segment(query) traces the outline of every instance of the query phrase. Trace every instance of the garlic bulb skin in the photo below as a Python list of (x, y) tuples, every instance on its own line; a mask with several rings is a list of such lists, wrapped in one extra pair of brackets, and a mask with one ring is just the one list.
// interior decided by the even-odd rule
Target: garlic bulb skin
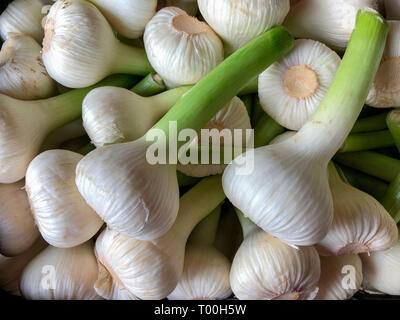
[(366, 289), (376, 291), (376, 290), (391, 295), (400, 295), (400, 241), (393, 247), (384, 251), (377, 251), (370, 254), (364, 254), (360, 255), (363, 265), (363, 276), (364, 274), (363, 287)]
[(237, 252), (233, 261), (231, 269), (230, 278), (232, 289), (237, 298), (241, 300), (312, 300), (316, 296), (318, 289), (318, 283), (320, 276), (320, 260), (317, 251), (312, 247), (304, 247), (294, 248), (289, 245), (259, 229), (254, 231), (247, 236)]
[(24, 298), (31, 300), (100, 300), (93, 287), (97, 276), (97, 264), (93, 249), (93, 245), (90, 241), (79, 246), (66, 249), (57, 248), (49, 246), (34, 258), (24, 269), (20, 283), (20, 290)]
[[(179, 204), (179, 193), (175, 165), (150, 165), (146, 158), (147, 149), (153, 143), (145, 141), (144, 137), (133, 142), (123, 143), (98, 148), (87, 155), (78, 163), (76, 170), (76, 186), (86, 201), (110, 227), (127, 236), (145, 240), (155, 239), (166, 233), (174, 222), (178, 212)], [(113, 189), (105, 188), (111, 182)]]
[(211, 246), (192, 244), (188, 244), (185, 251), (185, 256), (183, 272), (180, 278), (178, 285), (175, 289), (168, 297), (169, 300), (220, 300), (228, 298), (232, 293), (230, 285), (229, 275), (231, 264), (229, 260), (220, 252)]
[[(251, 129), (250, 119), (246, 108), (243, 102), (238, 97), (234, 97), (229, 104), (219, 111), (207, 124), (204, 129), (212, 130), (214, 129), (218, 130), (216, 137), (215, 143), (219, 142), (218, 146), (223, 146), (226, 140), (219, 138), (221, 131), (225, 129), (231, 130), (232, 144), (228, 146), (238, 147), (247, 146), (247, 142), (250, 137), (246, 136), (246, 129)], [(223, 164), (185, 164), (185, 165), (178, 163), (177, 168), (178, 170), (188, 176), (197, 177), (203, 177), (222, 173), (226, 166)], [(214, 142), (214, 139), (203, 141), (200, 134), (190, 143), (190, 147), (201, 146), (212, 146)], [(242, 129), (242, 134), (241, 139), (235, 140), (234, 137), (234, 129)], [(212, 137), (214, 135), (210, 132)]]
[(39, 232), (36, 226), (31, 212), (27, 195), (24, 189), (24, 181), (23, 180), (10, 184), (0, 184), (0, 254), (10, 257), (16, 256), (21, 254), (33, 245), (33, 243), (39, 238)]
[(198, 4), (201, 14), (207, 22), (217, 33), (224, 41), (226, 54), (230, 54), (243, 46), (264, 32), (275, 26), (282, 24), (290, 8), (290, 0), (221, 0), (217, 1), (213, 0), (198, 0)]
[(305, 1), (300, 1), (292, 6), (285, 20), (283, 25), (288, 28), (292, 35), (297, 38), (305, 38), (319, 41), (333, 48), (343, 51), (346, 47), (355, 25), (357, 12), (362, 8), (369, 7), (379, 11), (380, 7), (379, 1), (375, 0), (307, 0)]
[(400, 21), (388, 21), (389, 31), (385, 49), (381, 64), (378, 70), (366, 101), (366, 104), (373, 107), (380, 108), (400, 107), (400, 80), (399, 76), (400, 72)]
[(105, 0), (89, 0), (97, 6), (110, 23), (113, 28), (120, 34), (125, 37), (131, 39), (135, 39), (142, 36), (146, 25), (156, 12), (157, 0), (128, 0), (130, 1), (122, 0), (113, 1)]
[(363, 278), (362, 269), (362, 262), (358, 255), (344, 255), (342, 256), (320, 257), (321, 265), (321, 276), (318, 284), (319, 290), (315, 300), (348, 300), (360, 289)]
[(37, 43), (41, 43), (43, 38), (43, 29), (41, 24), (43, 16), (42, 13), (42, 8), (46, 3), (48, 1), (38, 0), (14, 0), (9, 4), (7, 8), (0, 16), (0, 35), (3, 40), (7, 39), (9, 33), (17, 33), (29, 35), (35, 39)]
[(0, 93), (22, 100), (36, 100), (49, 97), (57, 92), (55, 83), (47, 73), (42, 61), (41, 54), (41, 47), (34, 39), (27, 35), (13, 34), (9, 34), (7, 39), (3, 45), (0, 54)]
[(197, 14), (198, 10), (197, 0), (159, 0), (158, 3), (158, 8), (160, 9), (164, 7), (171, 7), (169, 6), (177, 7), (183, 10), (188, 14), (192, 16), (194, 16)]
[(387, 19), (392, 20), (400, 20), (400, 4), (398, 1), (392, 0), (384, 0), (386, 12), (386, 15)]
[(320, 42), (312, 40), (299, 39), (295, 41), (295, 45), (291, 52), (279, 61), (276, 62), (260, 74), (258, 91), (261, 105), (264, 111), (268, 113), (273, 119), (283, 126), (291, 130), (299, 130), (315, 111), (324, 97), (339, 67), (341, 60), (338, 54)]
[(84, 157), (77, 153), (65, 150), (49, 150), (38, 155), (29, 165), (26, 175), (26, 189), (34, 217), (41, 233), (44, 239), (53, 246), (61, 248), (67, 248), (76, 246), (85, 242), (94, 236), (103, 224), (103, 222), (100, 218), (86, 203), (80, 194), (75, 184), (75, 171), (77, 163)]
[(167, 7), (157, 12), (147, 25), (144, 34), (144, 41), (146, 53), (151, 64), (156, 71), (163, 79), (168, 88), (186, 85), (195, 84), (219, 64), (224, 59), (223, 46), (221, 41), (211, 28), (205, 23), (200, 21), (195, 18), (190, 16), (184, 11), (175, 7)]

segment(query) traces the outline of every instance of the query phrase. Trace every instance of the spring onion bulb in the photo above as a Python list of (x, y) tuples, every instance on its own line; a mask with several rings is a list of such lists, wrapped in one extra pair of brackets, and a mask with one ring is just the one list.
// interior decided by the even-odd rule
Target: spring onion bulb
[(65, 150), (49, 150), (40, 154), (31, 161), (26, 173), (26, 190), (35, 220), (38, 226), (42, 236), (50, 245), (61, 248), (67, 248), (76, 246), (85, 242), (94, 236), (103, 224), (103, 222), (100, 218), (86, 203), (79, 193), (75, 184), (75, 171), (77, 163), (84, 157), (77, 153)]
[(230, 54), (240, 48), (259, 35), (275, 26), (282, 24), (290, 8), (289, 0), (222, 0), (218, 1), (210, 0), (198, 0), (198, 5), (202, 15), (207, 22), (217, 33), (224, 40), (225, 52), (226, 55)]
[(400, 107), (400, 35), (400, 21), (388, 21), (389, 29), (388, 39), (380, 67), (379, 68), (365, 104), (373, 107), (380, 108)]
[(64, 143), (71, 140), (85, 136), (86, 132), (83, 126), (83, 122), (81, 118), (75, 120), (70, 122), (63, 126), (51, 132), (45, 139), (43, 143), (41, 148), (43, 151), (53, 149), (60, 147)]
[(237, 252), (232, 263), (230, 278), (232, 289), (237, 298), (243, 300), (313, 300), (318, 291), (318, 283), (320, 276), (320, 261), (318, 253), (314, 247), (302, 247), (294, 248), (260, 229), (249, 220), (243, 216), (242, 212), (238, 212), (238, 216), (243, 228), (244, 240)]
[(400, 20), (400, 4), (398, 1), (394, 0), (384, 0), (386, 12), (387, 19), (394, 20)]
[[(179, 199), (176, 165), (172, 163), (167, 165), (157, 164), (151, 165), (146, 158), (146, 151), (153, 143), (144, 136), (132, 142), (110, 145), (98, 148), (87, 155), (78, 163), (76, 174), (76, 183), (80, 192), (87, 202), (103, 219), (109, 226), (124, 235), (141, 239), (156, 239), (166, 233), (172, 225), (178, 213)], [(169, 135), (170, 121), (177, 121), (177, 132), (185, 128), (192, 128), (198, 133), (216, 113), (226, 105), (240, 90), (245, 84), (255, 77), (263, 70), (290, 50), (293, 40), (284, 28), (278, 27), (261, 36), (225, 60), (184, 95), (153, 128), (161, 130), (166, 134), (166, 145), (169, 145)], [(149, 135), (154, 131), (150, 130)]]
[(337, 53), (318, 41), (300, 39), (295, 41), (295, 47), (290, 53), (264, 71), (259, 77), (259, 84), (258, 91), (261, 105), (265, 112), (266, 112), (281, 125), (291, 130), (299, 130), (315, 111), (318, 107), (325, 95), (339, 67), (341, 60)]
[(185, 11), (175, 7), (167, 7), (157, 12), (147, 25), (144, 34), (144, 42), (147, 55), (152, 66), (163, 79), (168, 87), (174, 87), (195, 84), (219, 64), (224, 59), (222, 42), (210, 27), (205, 23), (198, 20), (194, 17), (189, 16)]
[(188, 15), (192, 16), (196, 16), (198, 9), (197, 0), (159, 0), (158, 3), (158, 8), (160, 9), (164, 7), (171, 7), (169, 6), (177, 7), (185, 11)]
[[(197, 136), (190, 144), (189, 147), (206, 146), (211, 146), (216, 143), (219, 146), (223, 146), (226, 141), (225, 139), (219, 137), (223, 136), (222, 131), (230, 130), (231, 132), (232, 141), (229, 141), (229, 146), (240, 147), (247, 144), (250, 137), (246, 135), (246, 129), (251, 129), (250, 119), (245, 105), (239, 97), (234, 97), (231, 102), (216, 114), (206, 125), (204, 129), (210, 130), (210, 138), (207, 140), (201, 139), (201, 135)], [(227, 165), (221, 164), (179, 164), (176, 166), (178, 170), (186, 175), (196, 177), (203, 177), (211, 175), (221, 174)], [(242, 134), (241, 138), (235, 140), (234, 129), (242, 129)]]
[(24, 180), (10, 184), (0, 184), (0, 254), (10, 257), (20, 255), (30, 247), (31, 247), (40, 235), (36, 226), (30, 210), (29, 203), (24, 187)]
[(98, 274), (96, 259), (91, 242), (87, 242), (79, 246), (66, 249), (57, 248), (49, 246), (37, 255), (27, 266), (23, 272), (20, 283), (20, 289), (24, 298), (31, 300), (100, 300), (93, 287)]
[(284, 26), (288, 28), (293, 35), (298, 38), (305, 38), (320, 41), (333, 48), (344, 51), (350, 38), (350, 36), (355, 25), (358, 10), (368, 7), (378, 11), (380, 8), (378, 1), (374, 0), (307, 0), (300, 1), (292, 6), (284, 22)]
[(388, 114), (386, 119), (387, 123), (387, 125), (392, 135), (398, 149), (400, 152), (400, 110), (393, 110)]
[(41, 47), (31, 36), (16, 34), (9, 34), (0, 51), (0, 93), (22, 100), (34, 100), (48, 97), (56, 93), (56, 84), (47, 73), (42, 61), (41, 54)]
[(88, 1), (80, 0), (58, 0), (51, 8), (47, 16), (45, 26), (45, 36), (43, 42), (43, 52), (42, 56), (44, 64), (50, 76), (62, 85), (72, 88), (82, 88), (92, 85), (111, 74), (120, 73), (146, 75), (152, 71), (144, 50), (128, 46), (118, 41), (107, 21), (96, 7)]
[(0, 35), (3, 40), (7, 39), (9, 33), (17, 33), (29, 35), (35, 39), (37, 43), (41, 43), (43, 38), (43, 30), (41, 25), (42, 17), (42, 7), (48, 2), (43, 0), (13, 0), (7, 7), (0, 16)]
[(116, 31), (123, 36), (130, 39), (135, 39), (142, 36), (146, 25), (156, 12), (157, 0), (132, 0), (128, 1), (124, 0), (111, 1), (107, 0), (89, 0), (99, 8), (102, 13), (107, 19), (115, 31)]
[[(167, 297), (177, 285), (182, 273), (184, 264), (185, 247), (188, 237), (196, 225), (211, 212), (224, 200), (225, 196), (222, 189), (220, 176), (214, 176), (203, 180), (181, 197), (178, 217), (170, 230), (160, 238), (148, 242), (127, 237), (116, 231), (108, 228), (96, 239), (96, 254), (98, 261), (108, 272), (108, 278), (113, 277), (109, 281), (103, 271), (102, 278), (94, 285), (97, 292), (105, 298), (118, 297), (118, 293), (114, 290), (124, 288), (133, 296), (142, 299), (161, 299)], [(128, 296), (125, 292), (124, 297)]]
[[(290, 244), (306, 246), (318, 243), (326, 236), (333, 218), (333, 204), (328, 182), (327, 167), (328, 163), (341, 146), (354, 124), (363, 106), (384, 49), (387, 32), (387, 25), (381, 16), (371, 9), (365, 9), (359, 13), (354, 31), (340, 66), (328, 91), (317, 110), (296, 135), (283, 142), (249, 151), (237, 157), (224, 171), (223, 180), (224, 191), (231, 202), (263, 230)], [(247, 175), (237, 175), (236, 172), (246, 160), (254, 164), (252, 172)]]
[(321, 276), (318, 284), (319, 290), (315, 300), (349, 300), (361, 287), (363, 278), (362, 269), (362, 262), (358, 255), (344, 255), (342, 256), (320, 257), (321, 265)]

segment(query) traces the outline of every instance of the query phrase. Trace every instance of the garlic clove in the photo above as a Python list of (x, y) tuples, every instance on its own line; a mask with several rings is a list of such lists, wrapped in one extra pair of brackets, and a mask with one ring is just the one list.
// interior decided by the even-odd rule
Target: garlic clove
[(79, 193), (75, 183), (75, 172), (76, 166), (83, 156), (77, 153), (65, 150), (50, 150), (42, 153), (35, 158), (29, 165), (26, 175), (26, 190), (28, 195), (31, 208), (37, 224), (44, 239), (53, 246), (61, 248), (67, 248), (76, 246), (85, 242), (94, 236), (103, 224), (103, 222), (97, 214), (87, 205), (85, 201)]
[(386, 12), (387, 19), (394, 20), (400, 20), (400, 4), (398, 1), (394, 0), (384, 0)]
[(56, 84), (49, 76), (43, 64), (41, 56), (41, 48), (34, 39), (27, 35), (13, 34), (9, 34), (7, 39), (3, 45), (0, 54), (0, 93), (22, 100), (35, 100), (49, 97), (56, 93)]
[(283, 126), (291, 130), (299, 130), (302, 126), (311, 116), (318, 107), (325, 95), (339, 67), (341, 60), (337, 53), (318, 41), (300, 39), (295, 41), (295, 47), (291, 52), (279, 61), (276, 62), (263, 72), (259, 77), (259, 86), (258, 90), (260, 101), (264, 111), (268, 113), (273, 119)]
[(348, 300), (360, 289), (363, 278), (362, 269), (362, 262), (358, 255), (344, 255), (342, 256), (320, 257), (321, 265), (321, 276), (318, 284), (319, 290), (315, 300)]
[(89, 0), (97, 6), (110, 23), (113, 28), (120, 34), (125, 37), (131, 39), (135, 39), (142, 36), (146, 25), (156, 12), (157, 0), (132, 0), (128, 1), (122, 0), (113, 1), (105, 0)]
[(159, 0), (157, 8), (161, 9), (165, 7), (169, 7), (174, 6), (172, 7), (177, 7), (183, 10), (188, 14), (192, 16), (196, 16), (198, 9), (197, 0)]
[(39, 236), (39, 232), (36, 226), (30, 209), (27, 195), (24, 189), (24, 180), (10, 184), (0, 184), (0, 254), (10, 257), (19, 255), (32, 246)]
[[(228, 105), (219, 111), (207, 124), (204, 129), (210, 130), (210, 136), (211, 134), (210, 140), (202, 141), (201, 137), (201, 133), (190, 143), (190, 147), (195, 147), (199, 145), (204, 146), (224, 146), (225, 139), (220, 138), (223, 130), (227, 129), (231, 131), (232, 144), (228, 143), (229, 146), (238, 147), (247, 146), (247, 142), (251, 138), (246, 135), (246, 129), (251, 129), (250, 119), (246, 108), (243, 102), (238, 97), (234, 97)], [(177, 168), (178, 170), (188, 176), (197, 177), (203, 177), (222, 173), (226, 166), (223, 164), (182, 164), (178, 163)], [(234, 139), (234, 129), (242, 129), (242, 134), (241, 139), (237, 140)], [(216, 132), (211, 131), (213, 129), (219, 130)]]
[(195, 18), (190, 16), (184, 11), (178, 8), (172, 7), (167, 7), (157, 12), (147, 25), (144, 34), (144, 42), (147, 55), (152, 66), (163, 79), (169, 88), (185, 85), (195, 84), (219, 64), (224, 59), (223, 54), (223, 46), (221, 41), (211, 28), (205, 23), (200, 21)]
[(230, 54), (243, 46), (264, 32), (275, 26), (282, 24), (283, 21), (290, 9), (290, 4), (289, 0), (222, 0), (218, 1), (210, 0), (198, 0), (198, 4), (201, 14), (207, 22), (217, 33), (224, 41), (226, 54)]
[(312, 247), (304, 247), (294, 248), (261, 230), (256, 230), (246, 237), (236, 254), (231, 267), (230, 280), (233, 291), (237, 298), (244, 300), (313, 300), (318, 291), (318, 283), (320, 276), (320, 261), (317, 251)]

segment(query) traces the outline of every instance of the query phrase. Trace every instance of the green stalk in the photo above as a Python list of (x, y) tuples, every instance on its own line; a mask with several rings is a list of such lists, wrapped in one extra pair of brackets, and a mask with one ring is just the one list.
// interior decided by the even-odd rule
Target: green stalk
[(382, 131), (350, 134), (346, 139), (344, 143), (338, 152), (351, 152), (360, 151), (390, 147), (395, 145), (394, 139), (388, 129)]
[(264, 113), (260, 118), (257, 123), (254, 130), (255, 131), (254, 138), (254, 147), (256, 148), (267, 145), (277, 136), (285, 132), (285, 128), (283, 127), (268, 115), (269, 114)]
[(387, 126), (386, 121), (387, 113), (382, 113), (380, 114), (360, 119), (356, 122), (351, 132), (352, 133), (359, 133), (375, 131), (386, 130)]
[(259, 98), (257, 97), (255, 102), (254, 104), (253, 111), (251, 115), (251, 123), (253, 128), (255, 128), (260, 120), (266, 113), (262, 108)]
[(212, 246), (215, 240), (216, 235), (221, 212), (221, 204), (211, 212), (211, 213), (198, 224), (192, 232), (188, 240), (190, 242), (196, 244), (203, 245)]
[(397, 175), (397, 176), (390, 185), (386, 193), (382, 199), (381, 202), (382, 204), (393, 218), (397, 224), (398, 223), (400, 222), (400, 174)]
[(258, 92), (258, 76), (257, 76), (243, 87), (239, 93), (239, 95), (244, 95), (253, 94)]
[(146, 97), (153, 96), (162, 92), (166, 90), (166, 87), (161, 77), (157, 74), (155, 74), (151, 73), (144, 78), (131, 89), (131, 91), (141, 96)]
[(394, 139), (396, 145), (399, 151), (400, 151), (400, 110), (398, 109), (391, 111), (387, 116), (387, 125)]
[(166, 114), (172, 108), (185, 96), (190, 92), (193, 86), (184, 86), (171, 89), (166, 91), (158, 94), (151, 97), (152, 103), (157, 106), (157, 113), (159, 114), (160, 118)]
[(235, 207), (235, 211), (240, 222), (242, 229), (243, 233), (243, 237), (246, 238), (253, 232), (258, 229), (259, 229), (259, 227), (251, 221), (251, 220), (244, 216), (243, 212), (240, 211), (240, 210)]
[[(249, 82), (270, 65), (292, 49), (293, 45), (293, 39), (289, 33), (282, 27), (276, 27), (255, 39), (242, 48), (237, 51), (225, 60), (206, 76), (201, 80), (183, 97), (174, 106), (153, 128), (164, 130), (167, 138), (167, 144), (169, 144), (169, 131), (170, 122), (177, 121), (177, 131), (179, 132), (183, 129), (190, 128), (198, 132), (202, 129), (211, 118), (222, 108)], [(179, 147), (186, 142), (178, 142)]]
[(91, 143), (86, 144), (84, 147), (83, 147), (78, 150), (78, 154), (79, 153), (83, 155), (86, 155), (92, 151), (96, 149), (96, 147)]
[(193, 185), (197, 183), (200, 179), (198, 178), (188, 176), (184, 174), (179, 171), (177, 171), (177, 175), (178, 183), (179, 187), (184, 187)]
[(337, 154), (334, 158), (335, 161), (341, 164), (360, 171), (390, 183), (393, 181), (400, 172), (400, 160), (393, 158), (387, 156), (376, 152), (368, 151), (363, 151), (361, 152), (341, 153)]
[(132, 47), (121, 42), (113, 49), (117, 51), (116, 58), (112, 71), (114, 73), (129, 74), (140, 75), (145, 76), (154, 71), (147, 57), (145, 50), (141, 48)]
[(245, 96), (241, 96), (240, 98), (245, 105), (249, 116), (250, 117), (252, 113), (253, 103), (253, 99), (252, 95), (243, 95)]

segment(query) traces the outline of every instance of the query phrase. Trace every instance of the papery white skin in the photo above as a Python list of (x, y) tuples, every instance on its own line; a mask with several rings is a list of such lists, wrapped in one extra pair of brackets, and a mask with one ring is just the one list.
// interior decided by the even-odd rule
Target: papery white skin
[(41, 56), (41, 47), (34, 39), (27, 35), (9, 34), (9, 37), (3, 45), (0, 54), (0, 93), (22, 100), (35, 100), (48, 97), (56, 93), (56, 84), (50, 77), (44, 67)]
[(380, 67), (379, 68), (374, 81), (367, 98), (366, 104), (373, 107), (380, 108), (400, 107), (400, 21), (388, 21), (389, 31), (385, 49)]
[(395, 0), (384, 0), (386, 12), (387, 19), (394, 20), (400, 20), (400, 2)]
[(103, 224), (103, 222), (100, 218), (86, 203), (80, 194), (75, 183), (75, 172), (76, 166), (83, 156), (77, 153), (65, 150), (50, 150), (42, 153), (35, 158), (29, 165), (26, 175), (26, 189), (33, 214), (42, 236), (47, 242), (53, 246), (61, 248), (67, 248), (76, 246), (85, 242), (94, 236)]
[(99, 300), (102, 298), (97, 295), (93, 287), (98, 274), (97, 264), (92, 242), (90, 241), (76, 247), (65, 249), (57, 248), (49, 246), (34, 258), (27, 266), (23, 272), (20, 284), (20, 289), (22, 294), (26, 299), (35, 300)]
[(230, 54), (243, 46), (261, 34), (275, 26), (282, 24), (290, 8), (290, 4), (289, 0), (221, 0), (217, 1), (213, 0), (198, 0), (198, 4), (201, 14), (207, 22), (217, 33), (224, 41), (226, 54)]
[(232, 293), (230, 286), (229, 274), (231, 263), (224, 255), (212, 246), (193, 244), (187, 244), (185, 252), (185, 256), (183, 272), (180, 278), (178, 285), (168, 297), (169, 300), (220, 300), (228, 298)]
[(320, 41), (333, 48), (340, 50), (345, 50), (355, 25), (357, 12), (362, 8), (369, 7), (377, 10), (382, 9), (378, 0), (305, 0), (299, 2), (292, 6), (284, 22), (284, 26), (287, 27), (294, 37), (299, 38), (306, 38)]
[(43, 29), (41, 24), (43, 16), (42, 13), (42, 7), (49, 1), (41, 0), (14, 0), (9, 4), (7, 8), (0, 16), (0, 35), (3, 40), (7, 39), (9, 33), (18, 33), (30, 35), (39, 43), (41, 43), (43, 38)]
[(125, 235), (144, 240), (156, 239), (166, 233), (174, 222), (178, 212), (179, 204), (179, 193), (175, 165), (150, 165), (146, 158), (147, 149), (152, 143), (142, 138), (133, 142), (123, 143), (98, 148), (87, 155), (78, 163), (76, 170), (76, 183), (79, 190), (86, 201), (110, 227)]
[[(344, 255), (342, 256), (320, 257), (321, 265), (321, 276), (318, 284), (319, 290), (315, 300), (348, 300), (360, 289), (363, 278), (362, 269), (362, 262), (358, 255)], [(345, 278), (347, 277), (351, 278), (350, 282)]]
[(338, 54), (323, 44), (313, 40), (308, 40), (300, 39), (295, 41), (295, 45), (291, 52), (279, 61), (275, 62), (259, 76), (258, 87), (258, 91), (261, 105), (265, 111), (276, 121), (283, 126), (292, 130), (299, 130), (314, 112), (318, 107), (325, 95), (339, 67), (341, 60)]
[(172, 6), (180, 8), (192, 16), (195, 16), (198, 11), (198, 7), (197, 0), (159, 0), (158, 3), (158, 9), (160, 9), (164, 7), (167, 7)]
[(312, 300), (316, 296), (318, 289), (318, 283), (320, 276), (320, 261), (317, 251), (312, 247), (304, 247), (294, 248), (261, 230), (257, 229), (250, 233), (245, 239), (236, 254), (231, 267), (230, 280), (233, 292), (238, 299), (245, 300), (270, 300), (274, 299), (285, 300)]
[[(217, 138), (210, 141), (201, 141), (201, 133), (190, 143), (190, 147), (195, 147), (199, 145), (204, 146), (224, 146), (224, 143), (228, 143), (227, 147), (246, 147), (251, 136), (246, 135), (246, 129), (251, 129), (250, 119), (246, 108), (243, 102), (238, 97), (234, 97), (229, 104), (219, 111), (207, 124), (204, 128), (209, 130), (216, 129), (219, 131), (215, 134), (210, 132), (212, 136)], [(178, 163), (177, 169), (188, 176), (197, 177), (203, 177), (222, 173), (226, 166), (223, 164), (189, 164), (185, 165)], [(219, 138), (220, 132), (225, 129), (231, 130), (232, 144), (222, 139)], [(234, 139), (234, 129), (242, 130), (242, 134), (241, 139)]]
[(113, 28), (120, 34), (125, 37), (131, 39), (135, 39), (142, 36), (146, 25), (156, 12), (157, 0), (115, 0), (111, 1), (107, 0), (88, 0), (97, 6), (110, 23)]
[(0, 254), (10, 257), (19, 255), (32, 246), (39, 236), (39, 232), (36, 226), (31, 212), (27, 195), (24, 189), (24, 180), (11, 184), (0, 184)]
[(186, 12), (178, 8), (173, 7), (170, 7), (159, 10), (147, 25), (144, 34), (144, 42), (147, 55), (152, 66), (163, 79), (169, 88), (185, 85), (195, 84), (219, 64), (224, 59), (222, 42), (210, 27), (206, 23), (198, 21), (196, 18), (188, 16)]

